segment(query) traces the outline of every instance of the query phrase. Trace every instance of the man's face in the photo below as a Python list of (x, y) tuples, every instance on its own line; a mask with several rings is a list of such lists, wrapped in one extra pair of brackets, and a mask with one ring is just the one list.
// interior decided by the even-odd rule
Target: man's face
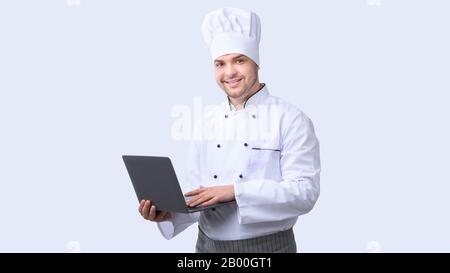
[(242, 98), (249, 94), (254, 88), (255, 84), (259, 86), (258, 71), (259, 67), (248, 57), (242, 54), (228, 54), (219, 57), (214, 60), (214, 64), (216, 79), (219, 86), (226, 92), (228, 96), (235, 99)]

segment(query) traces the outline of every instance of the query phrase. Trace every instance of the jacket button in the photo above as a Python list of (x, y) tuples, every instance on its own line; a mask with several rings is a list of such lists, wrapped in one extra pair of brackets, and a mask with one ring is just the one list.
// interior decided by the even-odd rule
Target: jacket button
[(214, 211), (217, 209), (215, 208), (210, 209), (213, 211)]
[(212, 176), (215, 178), (213, 179), (217, 179), (217, 175)]
[(239, 178), (241, 178), (242, 180), (243, 176), (242, 173), (241, 175), (240, 173)]
[(247, 147), (249, 145), (246, 143), (244, 143), (244, 146)]
[(217, 144), (217, 148), (220, 148), (222, 146), (219, 144)]
[(228, 118), (228, 115), (223, 116), (226, 118)]
[(255, 120), (256, 116), (255, 113), (254, 115), (253, 113), (252, 118), (254, 118)]

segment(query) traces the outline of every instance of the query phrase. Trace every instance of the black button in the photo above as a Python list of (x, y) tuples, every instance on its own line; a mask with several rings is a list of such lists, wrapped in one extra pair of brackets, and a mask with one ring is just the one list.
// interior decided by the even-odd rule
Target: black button
[(222, 146), (219, 144), (217, 144), (217, 148), (220, 148)]
[(226, 118), (228, 118), (228, 115), (223, 116)]
[(247, 147), (249, 145), (246, 143), (244, 143), (244, 146)]
[(240, 173), (239, 178), (241, 178), (242, 180), (243, 176), (242, 173), (241, 175)]
[(217, 179), (217, 175), (212, 176), (215, 178), (213, 179)]
[(210, 209), (213, 211), (214, 211), (217, 209), (215, 208)]
[(256, 118), (256, 115), (254, 114), (253, 113), (252, 118)]

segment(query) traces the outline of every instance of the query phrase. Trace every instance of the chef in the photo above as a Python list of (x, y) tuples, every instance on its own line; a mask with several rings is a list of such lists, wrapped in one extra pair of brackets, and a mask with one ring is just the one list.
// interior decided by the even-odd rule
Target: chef
[(156, 222), (163, 236), (167, 239), (171, 239), (194, 223), (198, 223), (199, 228), (196, 252), (200, 253), (219, 252), (245, 252), (290, 253), (298, 251), (292, 228), (300, 216), (308, 213), (314, 207), (319, 195), (320, 166), (319, 145), (311, 120), (297, 107), (277, 97), (271, 95), (267, 86), (259, 81), (258, 72), (260, 68), (259, 47), (261, 32), (259, 17), (253, 12), (236, 8), (220, 8), (207, 14), (202, 24), (203, 37), (210, 50), (217, 83), (225, 93), (226, 101), (215, 109), (207, 113), (197, 125), (189, 155), (188, 179), (184, 186), (189, 206), (210, 205), (220, 202), (234, 201), (209, 210), (190, 214), (160, 212), (150, 200), (142, 200), (138, 210), (145, 219)]

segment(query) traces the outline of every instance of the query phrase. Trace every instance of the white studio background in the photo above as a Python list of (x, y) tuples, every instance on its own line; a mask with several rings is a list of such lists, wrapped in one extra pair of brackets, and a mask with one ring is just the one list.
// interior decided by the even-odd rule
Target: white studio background
[(121, 154), (163, 155), (171, 157), (180, 177), (184, 176), (188, 142), (174, 140), (170, 130), (175, 120), (170, 111), (177, 105), (193, 106), (195, 97), (201, 98), (204, 104), (217, 104), (226, 98), (216, 84), (208, 50), (202, 40), (200, 25), (204, 15), (215, 8), (233, 6), (251, 9), (261, 17), (262, 27), (260, 80), (268, 85), (270, 92), (299, 106), (313, 121), (321, 146), (322, 175), (320, 199), (311, 213), (301, 217), (294, 228), (300, 252), (383, 252), (450, 251), (450, 221), (448, 215), (450, 185), (448, 167), (450, 148), (449, 110), (450, 73), (450, 2), (446, 0), (353, 0), (253, 1), (35, 0), (0, 0), (0, 252), (193, 252), (197, 233), (195, 225), (169, 242), (162, 238), (155, 224), (143, 220), (137, 212), (137, 201), (121, 158)]

